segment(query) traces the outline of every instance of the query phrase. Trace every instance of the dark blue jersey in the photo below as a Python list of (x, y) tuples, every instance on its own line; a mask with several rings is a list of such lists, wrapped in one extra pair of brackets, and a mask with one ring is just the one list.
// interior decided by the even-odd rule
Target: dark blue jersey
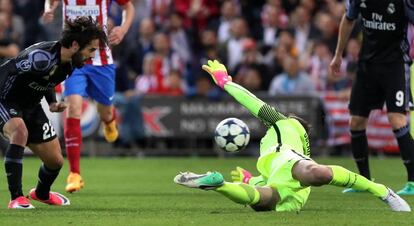
[(407, 16), (407, 7), (404, 0), (347, 0), (346, 7), (346, 17), (350, 20), (354, 20), (358, 19), (363, 33), (363, 41), (360, 53), (360, 60), (367, 62), (384, 63), (388, 62), (403, 61), (410, 62), (410, 59), (408, 55), (409, 47), (407, 36), (408, 17)]
[(16, 57), (11, 59), (1, 66), (0, 81), (0, 101), (16, 103), (22, 107), (32, 107), (39, 103), (41, 99), (45, 96), (49, 102), (53, 102), (55, 98), (54, 95), (54, 88), (71, 74), (73, 70), (71, 63), (62, 63), (60, 59), (61, 44), (56, 41), (51, 42), (42, 42), (31, 46), (24, 50)]

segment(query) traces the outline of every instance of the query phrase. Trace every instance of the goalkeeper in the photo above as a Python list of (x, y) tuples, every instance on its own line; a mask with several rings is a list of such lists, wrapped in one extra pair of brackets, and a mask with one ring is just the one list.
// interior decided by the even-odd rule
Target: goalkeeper
[(381, 199), (394, 211), (411, 212), (410, 206), (390, 189), (383, 185), (371, 181), (340, 166), (332, 165), (328, 166), (318, 164), (310, 158), (310, 149), (308, 133), (309, 126), (301, 119), (293, 116), (287, 117), (256, 97), (247, 90), (232, 81), (224, 65), (215, 60), (209, 62), (201, 67), (210, 74), (217, 85), (226, 91), (264, 123), (268, 129), (260, 144), (260, 156), (257, 162), (257, 169), (261, 175), (253, 178), (248, 171), (238, 167), (232, 174), (234, 183), (224, 181), (223, 176), (217, 172), (209, 172), (201, 175), (189, 172), (181, 173), (174, 178), (175, 183), (189, 187), (215, 191), (240, 204), (249, 205), (256, 211), (298, 211), (302, 209), (308, 198), (311, 190), (310, 186), (332, 185), (366, 191)]

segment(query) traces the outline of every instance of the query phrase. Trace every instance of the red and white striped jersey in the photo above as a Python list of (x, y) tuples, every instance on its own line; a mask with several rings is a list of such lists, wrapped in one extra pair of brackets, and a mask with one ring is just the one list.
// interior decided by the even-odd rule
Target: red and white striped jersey
[[(109, 9), (111, 0), (63, 0), (63, 13), (64, 20), (69, 19), (74, 19), (80, 16), (92, 16), (99, 24), (104, 25), (105, 32), (108, 33), (107, 29)], [(110, 48), (103, 43), (100, 43), (100, 50), (96, 52), (96, 54), (92, 61), (86, 63), (96, 65), (104, 65), (113, 64), (113, 60)], [(130, 0), (114, 0), (120, 5), (126, 4)]]

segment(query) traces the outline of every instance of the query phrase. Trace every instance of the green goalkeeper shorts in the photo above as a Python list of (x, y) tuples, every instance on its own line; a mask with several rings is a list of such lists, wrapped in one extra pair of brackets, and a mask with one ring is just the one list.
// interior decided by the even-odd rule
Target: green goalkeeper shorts
[(277, 190), (281, 199), (276, 206), (275, 211), (299, 211), (305, 204), (309, 196), (311, 190), (309, 186), (302, 186), (299, 181), (292, 177), (292, 169), (296, 162), (303, 160), (311, 160), (311, 159), (303, 155), (292, 150), (292, 149), (283, 148), (278, 152), (271, 153), (260, 157), (257, 166), (258, 171), (267, 179), (268, 177), (266, 185), (271, 187)]

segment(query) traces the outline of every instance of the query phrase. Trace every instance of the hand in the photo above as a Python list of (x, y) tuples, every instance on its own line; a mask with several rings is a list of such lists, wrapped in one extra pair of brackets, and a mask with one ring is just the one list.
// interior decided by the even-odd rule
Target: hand
[(55, 102), (50, 104), (49, 105), (49, 110), (52, 112), (62, 112), (67, 108), (67, 104), (63, 102), (58, 102), (60, 103)]
[(50, 8), (45, 10), (45, 11), (42, 16), (42, 21), (46, 24), (52, 22), (54, 18), (54, 12), (59, 5), (59, 1), (55, 1), (51, 0), (52, 2)]
[(231, 171), (231, 177), (234, 183), (235, 182), (239, 182), (248, 184), (251, 178), (252, 178), (252, 174), (248, 171), (242, 168), (237, 166), (236, 169)]
[(218, 61), (216, 60), (213, 61), (209, 60), (208, 63), (208, 65), (202, 65), (202, 69), (211, 75), (211, 76), (216, 84), (223, 89), (224, 89), (224, 85), (232, 80), (232, 77), (227, 74), (227, 71), (225, 66)]
[(112, 45), (117, 45), (122, 41), (124, 37), (126, 32), (119, 26), (115, 26), (111, 31), (109, 35), (109, 44)]
[(329, 66), (329, 74), (331, 75), (335, 75), (339, 74), (342, 61), (342, 57), (341, 56), (337, 56), (335, 55), (331, 62)]

